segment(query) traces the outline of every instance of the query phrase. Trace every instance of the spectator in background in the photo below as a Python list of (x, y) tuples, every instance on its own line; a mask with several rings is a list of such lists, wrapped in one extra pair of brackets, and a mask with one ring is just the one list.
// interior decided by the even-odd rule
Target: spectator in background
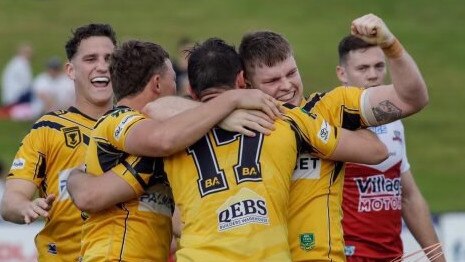
[(183, 37), (178, 41), (177, 46), (177, 55), (179, 55), (175, 59), (173, 63), (173, 68), (176, 74), (177, 95), (181, 96), (190, 97), (188, 90), (189, 83), (187, 73), (187, 68), (188, 64), (187, 53), (186, 51), (191, 49), (195, 43), (191, 39), (187, 37)]
[(75, 96), (73, 81), (63, 72), (63, 64), (59, 57), (52, 57), (45, 63), (46, 70), (35, 78), (32, 86), (33, 94), (40, 102), (39, 113), (41, 114), (52, 111), (59, 110), (63, 110), (67, 109), (74, 104)]
[(27, 44), (22, 44), (18, 47), (17, 54), (8, 63), (5, 68), (2, 75), (2, 106), (9, 106), (22, 103), (28, 103), (31, 101), (31, 97), (32, 69), (30, 63), (33, 53), (32, 45)]

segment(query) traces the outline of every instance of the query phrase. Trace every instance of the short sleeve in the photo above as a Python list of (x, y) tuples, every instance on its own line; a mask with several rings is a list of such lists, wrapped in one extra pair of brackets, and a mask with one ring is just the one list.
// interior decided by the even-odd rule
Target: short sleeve
[(333, 154), (338, 142), (338, 134), (339, 128), (330, 125), (327, 121), (317, 114), (305, 112), (303, 109), (296, 107), (287, 111), (286, 115), (289, 121), (296, 127), (295, 129), (311, 149), (310, 153), (322, 158), (328, 158)]

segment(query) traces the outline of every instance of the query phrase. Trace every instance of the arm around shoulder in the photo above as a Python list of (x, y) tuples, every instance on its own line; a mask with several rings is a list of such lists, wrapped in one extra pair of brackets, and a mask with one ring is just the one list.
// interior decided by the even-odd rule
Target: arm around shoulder
[(359, 163), (372, 165), (380, 163), (388, 158), (388, 151), (385, 145), (377, 138), (375, 134), (368, 130), (364, 129), (353, 131), (341, 128), (339, 136), (340, 136), (339, 141), (333, 153), (329, 158), (338, 161)]
[(68, 191), (75, 204), (80, 210), (93, 213), (101, 211), (119, 203), (124, 202), (136, 197), (136, 194), (129, 184), (112, 172), (109, 171), (99, 176), (96, 176), (88, 174), (79, 169), (74, 169), (70, 174), (68, 179), (67, 186)]

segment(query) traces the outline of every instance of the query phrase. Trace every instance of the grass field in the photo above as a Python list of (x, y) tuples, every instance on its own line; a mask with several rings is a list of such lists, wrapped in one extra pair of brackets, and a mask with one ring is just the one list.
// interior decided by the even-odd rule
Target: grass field
[[(417, 182), (434, 212), (465, 210), (465, 174), (465, 162), (462, 158), (465, 151), (465, 139), (462, 133), (465, 129), (465, 120), (460, 111), (465, 100), (465, 88), (461, 86), (464, 81), (465, 63), (465, 32), (462, 28), (464, 10), (462, 0), (435, 1), (429, 0), (353, 1), (317, 0), (276, 1), (256, 0), (212, 1), (208, 0), (188, 1), (115, 0), (99, 1), (89, 0), (73, 1), (51, 0), (33, 0), (13, 1), (1, 0), (0, 5), (0, 34), (2, 41), (0, 48), (0, 68), (8, 61), (18, 42), (28, 41), (34, 45), (36, 54), (33, 64), (35, 73), (39, 72), (43, 63), (48, 56), (58, 54), (64, 57), (63, 45), (71, 29), (83, 23), (96, 22), (110, 22), (118, 32), (120, 40), (136, 38), (158, 42), (174, 53), (177, 39), (187, 35), (199, 41), (215, 35), (238, 45), (243, 32), (261, 29), (269, 29), (283, 33), (293, 45), (307, 91), (326, 90), (338, 84), (334, 73), (337, 60), (336, 47), (340, 38), (348, 32), (350, 21), (357, 16), (371, 12), (383, 17), (391, 29), (401, 40), (416, 60), (424, 75), (430, 91), (430, 105), (422, 112), (405, 120), (409, 159)], [(32, 123), (16, 123), (0, 121), (0, 157), (9, 165), (22, 137)]]

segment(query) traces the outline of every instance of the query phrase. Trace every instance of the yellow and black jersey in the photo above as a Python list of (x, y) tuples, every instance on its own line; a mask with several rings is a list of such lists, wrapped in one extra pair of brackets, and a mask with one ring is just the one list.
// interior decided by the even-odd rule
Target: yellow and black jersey
[(323, 157), (331, 155), (336, 146), (338, 129), (330, 126), (323, 120), (314, 114), (309, 115), (300, 108), (296, 107), (288, 110), (284, 120), (276, 120), (276, 128), (269, 137), (258, 133), (254, 138), (216, 128), (185, 150), (165, 159), (164, 166), (184, 225), (181, 236), (180, 245), (176, 255), (178, 261), (291, 261), (288, 242), (287, 217), (290, 181), (299, 150), (303, 148)]
[(107, 171), (111, 170), (127, 182), (139, 196), (138, 198), (122, 203), (100, 212), (90, 214), (83, 227), (82, 254), (82, 261), (167, 261), (171, 237), (171, 217), (174, 207), (171, 191), (162, 167), (163, 162), (161, 158), (142, 157), (129, 155), (123, 150), (128, 130), (139, 121), (146, 119), (144, 115), (127, 107), (118, 107), (104, 115), (94, 127), (86, 157), (86, 171), (91, 174), (100, 175)]
[(50, 216), (45, 222), (45, 226), (36, 237), (35, 241), (40, 261), (76, 261), (79, 256), (82, 220), (81, 213), (72, 202), (66, 189), (66, 183), (70, 170), (83, 164), (85, 154), (89, 140), (90, 133), (96, 121), (80, 112), (76, 108), (72, 107), (66, 111), (61, 110), (46, 114), (37, 121), (22, 142), (13, 162), (11, 169), (7, 179), (23, 179), (33, 182), (39, 189), (40, 198), (52, 194), (56, 195), (56, 199), (49, 212)]
[[(341, 222), (342, 218), (342, 198), (344, 175), (344, 163), (321, 159), (310, 152), (303, 152), (300, 156), (292, 179), (290, 196), (289, 219), (289, 240), (293, 261), (345, 261), (343, 235)], [(326, 93), (315, 93), (310, 96), (303, 108), (311, 113), (318, 114), (332, 125), (352, 130), (367, 126), (361, 115), (360, 104), (363, 88), (347, 87), (340, 86)]]

